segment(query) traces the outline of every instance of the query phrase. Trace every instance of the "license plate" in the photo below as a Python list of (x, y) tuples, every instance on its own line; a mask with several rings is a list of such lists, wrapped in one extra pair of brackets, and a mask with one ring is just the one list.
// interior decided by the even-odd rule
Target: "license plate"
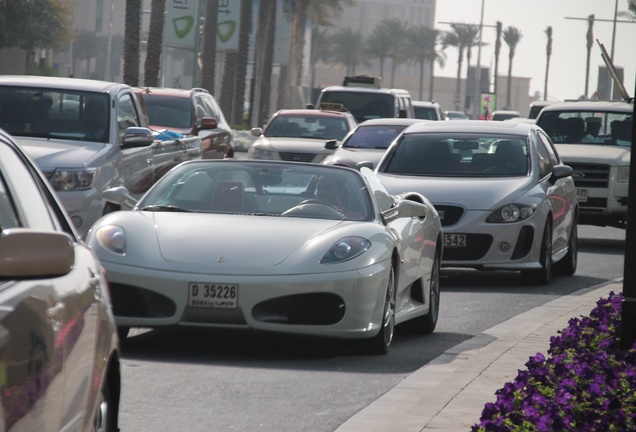
[(576, 191), (577, 197), (579, 202), (587, 202), (588, 195), (587, 190), (581, 189), (576, 189)]
[(206, 308), (231, 309), (237, 308), (238, 302), (238, 285), (234, 284), (200, 283), (190, 281), (188, 293), (188, 306)]
[(444, 234), (444, 246), (447, 247), (466, 247), (466, 235), (464, 234)]

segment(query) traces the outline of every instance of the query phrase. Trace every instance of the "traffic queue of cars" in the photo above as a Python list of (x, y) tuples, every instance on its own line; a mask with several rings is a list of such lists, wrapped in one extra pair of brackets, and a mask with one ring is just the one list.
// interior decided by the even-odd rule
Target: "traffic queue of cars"
[[(579, 201), (571, 167), (563, 163), (551, 136), (537, 125), (519, 122), (433, 121), (410, 118), (374, 118), (357, 124), (354, 116), (336, 106), (276, 112), (265, 127), (251, 131), (260, 138), (245, 160), (233, 160), (224, 117), (218, 113), (198, 111), (210, 94), (201, 90), (133, 89), (121, 85), (51, 80), (46, 86), (31, 77), (16, 84), (0, 80), (0, 99), (38, 102), (27, 120), (10, 122), (17, 113), (4, 110), (0, 116), (3, 128), (34, 143), (23, 152), (9, 134), (0, 133), (0, 281), (5, 287), (0, 320), (5, 336), (0, 343), (0, 364), (7, 389), (0, 399), (5, 431), (19, 424), (19, 430), (116, 430), (120, 389), (119, 348), (131, 327), (158, 328), (172, 326), (235, 328), (346, 339), (367, 353), (384, 354), (389, 351), (397, 324), (422, 334), (434, 332), (439, 316), (441, 267), (518, 271), (533, 284), (549, 284), (553, 274), (572, 275), (577, 269)], [(99, 184), (100, 210), (89, 227), (76, 222), (67, 191), (90, 191), (105, 168), (143, 177), (145, 170), (120, 158), (102, 165), (67, 166), (58, 162), (62, 156), (40, 159), (54, 141), (71, 150), (81, 141), (85, 153), (95, 145), (96, 156), (82, 156), (97, 161), (110, 149), (152, 150), (159, 161), (163, 144), (148, 126), (175, 129), (197, 139), (199, 153), (165, 156), (173, 165), (139, 184), (125, 180)], [(89, 111), (95, 99), (102, 108), (103, 123), (91, 123)], [(54, 120), (54, 126), (39, 130), (41, 111)], [(212, 159), (201, 158), (201, 143), (207, 136)], [(144, 160), (154, 173), (158, 169), (149, 153)], [(162, 117), (173, 120), (183, 114), (183, 123), (163, 123)]]

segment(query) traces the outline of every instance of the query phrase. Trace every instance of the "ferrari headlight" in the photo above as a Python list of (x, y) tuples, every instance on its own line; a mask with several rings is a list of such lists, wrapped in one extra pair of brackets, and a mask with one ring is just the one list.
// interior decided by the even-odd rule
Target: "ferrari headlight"
[(57, 168), (52, 174), (49, 180), (51, 184), (56, 191), (64, 191), (85, 190), (91, 188), (96, 171), (96, 168), (83, 168), (77, 169), (61, 168)]
[(336, 242), (323, 257), (320, 262), (323, 263), (337, 263), (350, 260), (362, 254), (370, 248), (371, 242), (365, 238), (359, 237), (345, 237)]
[(617, 180), (620, 182), (629, 182), (630, 168), (629, 166), (625, 166), (623, 167), (619, 167), (618, 170)]
[(114, 225), (106, 225), (106, 226), (99, 227), (95, 233), (95, 237), (98, 243), (102, 248), (119, 255), (126, 255), (126, 238), (124, 229), (120, 226)]
[(270, 160), (276, 160), (280, 159), (276, 156), (276, 152), (273, 152), (269, 150), (260, 149), (260, 148), (253, 147), (250, 149), (251, 153), (251, 158), (253, 159)]
[(509, 204), (498, 209), (490, 214), (486, 220), (487, 223), (506, 223), (515, 222), (527, 219), (534, 213), (534, 207), (529, 205), (519, 204)]

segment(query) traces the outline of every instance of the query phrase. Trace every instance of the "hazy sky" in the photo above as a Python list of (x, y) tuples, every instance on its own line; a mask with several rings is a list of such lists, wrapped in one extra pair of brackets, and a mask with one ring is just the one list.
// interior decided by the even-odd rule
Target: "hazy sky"
[[(544, 30), (551, 25), (554, 33), (548, 83), (548, 99), (573, 99), (585, 93), (586, 61), (587, 57), (586, 38), (588, 27), (587, 17), (593, 13), (596, 18), (610, 21), (594, 21), (593, 34), (611, 54), (614, 14), (617, 0), (483, 0), (484, 8), (483, 25), (495, 26), (497, 21), (502, 21), (503, 27), (512, 26), (517, 27), (523, 35), (517, 47), (513, 61), (513, 76), (530, 77), (530, 95), (537, 91), (543, 94), (545, 78), (547, 37)], [(614, 46), (614, 65), (624, 67), (625, 76), (624, 83), (629, 94), (633, 97), (635, 92), (636, 60), (636, 23), (625, 23), (617, 22)], [(458, 22), (474, 24), (480, 24), (482, 0), (437, 0), (436, 28), (450, 31), (450, 26), (440, 22)], [(496, 31), (494, 27), (483, 27), (482, 41), (487, 44), (481, 50), (481, 64), (494, 70), (494, 50)], [(598, 45), (595, 40), (591, 55), (589, 94), (597, 88), (598, 66), (604, 65)], [(445, 68), (436, 67), (436, 75), (455, 77), (457, 73), (457, 50), (451, 47), (446, 50), (447, 60)], [(503, 41), (499, 62), (500, 75), (508, 75), (508, 46)], [(618, 11), (627, 11), (627, 0), (618, 0)], [(475, 46), (472, 53), (471, 63), (476, 64), (478, 52)], [(569, 19), (565, 17), (583, 18), (583, 20)], [(618, 20), (627, 20), (618, 16)]]

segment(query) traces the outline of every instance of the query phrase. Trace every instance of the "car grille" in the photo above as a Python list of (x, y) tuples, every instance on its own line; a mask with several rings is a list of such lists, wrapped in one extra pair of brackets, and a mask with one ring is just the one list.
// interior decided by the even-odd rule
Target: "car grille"
[[(605, 164), (568, 163), (564, 162), (568, 165), (571, 166), (574, 172), (574, 180), (576, 188), (607, 188), (608, 186), (610, 171), (610, 166)], [(576, 175), (580, 173), (581, 175)]]
[(466, 234), (466, 247), (457, 248), (451, 247), (445, 247), (443, 250), (443, 261), (459, 261), (478, 260), (484, 257), (492, 245), (493, 239), (491, 235), (487, 234)]
[(463, 216), (465, 212), (465, 208), (459, 206), (451, 205), (440, 205), (436, 204), (434, 206), (439, 214), (442, 226), (451, 226), (459, 222)]
[(312, 153), (298, 153), (284, 152), (279, 153), (281, 159), (285, 161), (306, 162), (312, 162), (316, 155)]
[[(610, 166), (605, 164), (569, 163), (565, 162), (572, 167), (574, 172), (573, 178), (576, 187), (581, 189), (594, 188), (607, 189), (609, 184)], [(585, 201), (578, 203), (581, 211), (590, 213), (597, 212), (604, 212), (607, 205), (607, 198), (602, 198), (590, 197)]]

